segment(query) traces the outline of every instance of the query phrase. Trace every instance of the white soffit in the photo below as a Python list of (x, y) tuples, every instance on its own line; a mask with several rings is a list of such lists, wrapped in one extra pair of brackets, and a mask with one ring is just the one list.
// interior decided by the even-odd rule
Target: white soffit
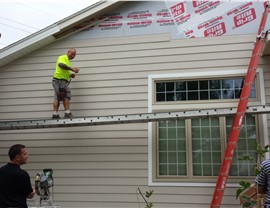
[(35, 50), (52, 42), (56, 40), (53, 36), (53, 34), (59, 31), (58, 27), (59, 26), (55, 25), (52, 27), (48, 28), (47, 27), (45, 31), (42, 30), (19, 41), (11, 45), (0, 50), (0, 66), (2, 66), (10, 62), (27, 54)]

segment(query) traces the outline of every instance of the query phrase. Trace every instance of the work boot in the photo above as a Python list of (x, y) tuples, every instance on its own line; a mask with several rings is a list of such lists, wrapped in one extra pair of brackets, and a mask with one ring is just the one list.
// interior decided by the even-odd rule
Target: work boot
[(52, 119), (60, 119), (60, 116), (55, 114), (53, 114)]
[(65, 119), (68, 118), (72, 119), (73, 117), (72, 113), (65, 113), (64, 117)]

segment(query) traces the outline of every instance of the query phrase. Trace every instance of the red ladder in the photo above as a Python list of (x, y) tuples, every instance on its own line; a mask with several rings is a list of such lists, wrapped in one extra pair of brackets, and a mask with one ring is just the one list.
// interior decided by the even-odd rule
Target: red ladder
[(256, 73), (257, 68), (259, 63), (265, 40), (266, 36), (264, 32), (265, 25), (267, 20), (269, 10), (269, 6), (268, 1), (265, 8), (265, 10), (263, 13), (258, 32), (251, 59), (249, 65), (248, 71), (247, 72), (242, 90), (239, 101), (236, 115), (235, 115), (227, 145), (225, 153), (216, 184), (216, 186), (210, 207), (211, 208), (219, 208), (221, 204), (230, 170), (232, 163), (234, 152), (236, 148), (241, 127), (242, 127), (242, 123), (245, 115), (250, 94)]

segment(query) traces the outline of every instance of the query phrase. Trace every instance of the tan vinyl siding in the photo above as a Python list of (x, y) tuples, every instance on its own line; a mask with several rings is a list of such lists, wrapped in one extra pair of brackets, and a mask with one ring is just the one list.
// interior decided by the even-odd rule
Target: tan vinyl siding
[[(89, 40), (62, 40), (47, 46), (5, 66), (0, 69), (0, 120), (19, 119), (31, 119), (51, 117), (53, 93), (51, 83), (55, 62), (58, 55), (65, 53), (68, 47), (73, 47), (77, 49), (77, 57), (72, 61), (72, 65), (81, 69), (76, 79), (71, 82), (72, 94), (71, 108), (76, 117), (107, 115), (143, 113), (148, 112), (148, 75), (176, 73), (182, 71), (194, 71), (199, 73), (205, 69), (210, 70), (234, 70), (247, 68), (250, 58), (254, 41), (255, 35), (229, 36), (204, 38), (171, 40), (168, 34), (153, 35)], [(73, 127), (69, 128), (9, 131), (0, 131), (0, 165), (7, 161), (7, 151), (9, 146), (15, 143), (25, 143), (30, 153), (29, 163), (22, 167), (29, 171), (33, 182), (36, 173), (45, 168), (53, 168), (55, 181), (54, 196), (55, 202), (63, 207), (139, 207), (137, 200), (136, 190), (139, 186), (143, 191), (154, 190), (154, 194), (151, 199), (154, 203), (154, 207), (209, 207), (214, 189), (213, 187), (148, 187), (148, 128), (146, 123), (86, 127)], [(235, 198), (235, 188), (227, 188), (223, 201), (222, 207), (240, 207), (238, 202)], [(270, 75), (269, 70), (270, 59), (265, 57), (261, 62), (260, 67), (264, 69), (266, 86), (269, 90)], [(270, 102), (270, 92), (266, 91), (267, 102)], [(61, 106), (61, 117), (63, 114), (63, 107)]]

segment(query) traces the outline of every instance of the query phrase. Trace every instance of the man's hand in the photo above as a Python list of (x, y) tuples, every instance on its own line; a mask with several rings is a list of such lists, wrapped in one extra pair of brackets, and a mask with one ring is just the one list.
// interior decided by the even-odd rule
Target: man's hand
[(35, 193), (35, 189), (33, 189), (33, 190), (27, 197), (28, 199), (32, 199), (34, 197)]
[(71, 68), (71, 72), (72, 71), (76, 73), (78, 73), (80, 70), (77, 68)]
[(76, 75), (74, 74), (70, 74), (70, 78), (75, 78)]

